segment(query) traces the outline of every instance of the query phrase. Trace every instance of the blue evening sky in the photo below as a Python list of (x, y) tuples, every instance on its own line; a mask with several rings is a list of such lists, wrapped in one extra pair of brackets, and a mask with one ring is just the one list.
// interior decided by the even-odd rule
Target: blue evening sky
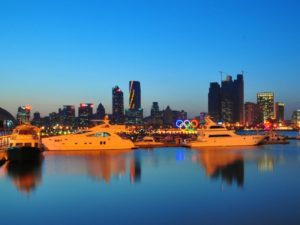
[(158, 101), (161, 109), (169, 105), (173, 109), (185, 109), (191, 116), (207, 110), (207, 98), (209, 83), (213, 81), (220, 81), (219, 70), (235, 76), (244, 70), (245, 86), (245, 101), (256, 101), (256, 93), (262, 91), (275, 91), (275, 101), (282, 101), (286, 103), (288, 119), (293, 110), (300, 108), (299, 84), (300, 78), (300, 0), (247, 0), (243, 1), (231, 0), (182, 1), (170, 0), (112, 0), (108, 1), (94, 0), (42, 0), (32, 1), (0, 0), (0, 106), (15, 114), (18, 106), (28, 104), (33, 105), (33, 111), (39, 111), (44, 115), (56, 110), (64, 104), (73, 104), (77, 106), (82, 102), (103, 103), (109, 113), (111, 110), (111, 90), (114, 85), (119, 85), (124, 92), (125, 107), (128, 107), (128, 80), (140, 80), (142, 89), (142, 104), (147, 115), (153, 101)]

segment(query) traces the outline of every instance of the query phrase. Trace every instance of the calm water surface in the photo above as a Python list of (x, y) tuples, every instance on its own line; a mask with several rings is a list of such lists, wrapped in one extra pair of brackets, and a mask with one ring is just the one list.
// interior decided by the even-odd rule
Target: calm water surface
[(300, 224), (300, 141), (293, 140), (287, 145), (267, 145), (250, 148), (241, 148), (205, 149), (201, 150), (180, 148), (165, 148), (150, 150), (145, 149), (107, 153), (45, 153), (43, 161), (31, 165), (6, 163), (0, 167), (0, 224), (142, 224), (273, 224)]

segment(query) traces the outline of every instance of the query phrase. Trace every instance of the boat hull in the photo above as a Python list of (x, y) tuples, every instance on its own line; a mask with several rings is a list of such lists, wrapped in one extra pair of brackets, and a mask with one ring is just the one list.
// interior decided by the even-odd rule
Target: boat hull
[(205, 139), (205, 138), (195, 141), (189, 143), (184, 146), (191, 147), (222, 147), (241, 146), (253, 146), (261, 144), (263, 142), (264, 138), (263, 136), (258, 136), (254, 135), (256, 136), (238, 136), (233, 139), (231, 138), (213, 138)]
[(40, 148), (32, 147), (12, 147), (7, 149), (7, 157), (8, 161), (36, 161), (41, 159), (41, 150)]

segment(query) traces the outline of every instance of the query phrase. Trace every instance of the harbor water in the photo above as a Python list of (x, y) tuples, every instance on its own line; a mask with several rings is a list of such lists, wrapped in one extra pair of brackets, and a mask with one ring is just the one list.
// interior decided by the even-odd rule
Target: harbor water
[(34, 163), (6, 163), (0, 166), (0, 225), (31, 224), (131, 224), (192, 224), (279, 224), (300, 224), (300, 141), (291, 140), (289, 144), (283, 145), (265, 145), (253, 147), (191, 149), (178, 147), (174, 148), (142, 149), (126, 151), (96, 152), (61, 152), (57, 153), (45, 152), (42, 160)]

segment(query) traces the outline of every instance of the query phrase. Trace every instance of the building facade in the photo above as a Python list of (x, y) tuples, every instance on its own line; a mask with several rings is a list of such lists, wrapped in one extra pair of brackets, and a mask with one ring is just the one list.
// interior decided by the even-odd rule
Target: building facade
[(88, 126), (93, 116), (93, 112), (94, 104), (92, 103), (81, 103), (78, 109), (78, 112), (79, 126)]
[(245, 105), (245, 125), (249, 127), (255, 126), (256, 125), (260, 123), (260, 113), (259, 108), (257, 104), (252, 102), (246, 102)]
[(261, 92), (257, 94), (257, 104), (261, 113), (261, 119), (260, 117), (261, 122), (265, 122), (270, 119), (275, 119), (274, 106), (274, 93), (272, 92)]
[(214, 82), (210, 84), (209, 92), (208, 97), (208, 112), (211, 117), (216, 121), (221, 120), (225, 122), (233, 123), (237, 123), (244, 124), (244, 82), (242, 74), (238, 74), (236, 80), (232, 80), (232, 76), (227, 76), (226, 79), (221, 82), (221, 87), (218, 83)]
[(284, 119), (285, 108), (285, 104), (281, 102), (276, 102), (275, 105), (275, 117), (277, 122), (284, 122), (285, 118)]
[(117, 86), (115, 86), (112, 90), (112, 118), (113, 122), (117, 123), (118, 124), (123, 124), (124, 122), (124, 98), (122, 90)]
[(210, 83), (210, 84), (208, 96), (208, 112), (210, 116), (213, 120), (217, 121), (221, 119), (221, 88), (219, 84), (220, 83), (214, 82)]

